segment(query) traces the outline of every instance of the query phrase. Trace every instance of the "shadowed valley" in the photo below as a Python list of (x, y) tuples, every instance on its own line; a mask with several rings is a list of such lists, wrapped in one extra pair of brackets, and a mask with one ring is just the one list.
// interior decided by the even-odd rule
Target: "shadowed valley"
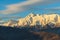
[[(6, 27), (0, 26), (0, 40), (60, 40), (60, 28), (54, 28), (42, 29), (30, 28), (25, 27), (19, 28), (13, 27), (15, 28), (10, 27)], [(36, 30), (37, 30), (37, 31), (36, 32)]]

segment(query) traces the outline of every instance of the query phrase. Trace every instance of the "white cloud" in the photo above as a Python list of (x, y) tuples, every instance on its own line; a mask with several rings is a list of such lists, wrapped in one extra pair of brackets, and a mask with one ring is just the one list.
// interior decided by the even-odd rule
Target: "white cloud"
[(0, 25), (4, 23), (6, 21), (0, 20)]
[(52, 2), (52, 3), (57, 1), (53, 0), (28, 0), (20, 3), (8, 5), (6, 5), (6, 9), (4, 10), (0, 10), (0, 13), (5, 14), (10, 14), (20, 12), (27, 10), (26, 8), (29, 8), (29, 6), (32, 6), (36, 4), (36, 6), (38, 2), (40, 4), (38, 5), (43, 4), (48, 4)]
[(27, 0), (29, 1), (25, 1), (20, 3), (8, 5), (6, 6), (6, 10), (1, 10), (0, 13), (7, 14), (15, 13), (20, 12), (26, 9), (25, 8), (24, 6), (26, 6), (36, 3), (42, 1), (40, 0)]
[(46, 9), (54, 10), (58, 10), (56, 11), (60, 10), (60, 6), (56, 6), (58, 7), (47, 8)]
[(0, 21), (0, 23), (1, 23), (5, 21)]
[(54, 9), (59, 9), (60, 11), (60, 6), (58, 7), (54, 7)]

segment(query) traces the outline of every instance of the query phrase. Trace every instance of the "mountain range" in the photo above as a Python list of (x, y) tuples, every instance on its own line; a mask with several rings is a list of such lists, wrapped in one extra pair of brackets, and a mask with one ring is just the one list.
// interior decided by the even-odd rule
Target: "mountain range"
[(56, 14), (36, 14), (30, 13), (30, 14), (23, 18), (18, 19), (17, 21), (15, 20), (9, 20), (8, 22), (1, 24), (4, 26), (12, 26), (10, 27), (18, 26), (16, 27), (23, 26), (31, 26), (42, 25), (40, 26), (45, 27), (47, 24), (51, 26), (58, 27), (60, 26), (60, 15)]

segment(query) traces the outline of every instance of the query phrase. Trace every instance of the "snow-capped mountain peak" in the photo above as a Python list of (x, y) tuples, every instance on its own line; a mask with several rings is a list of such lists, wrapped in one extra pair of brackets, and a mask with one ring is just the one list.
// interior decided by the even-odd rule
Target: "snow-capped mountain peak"
[[(4, 26), (31, 26), (40, 25), (45, 26), (47, 24), (51, 25), (52, 24), (56, 25), (55, 26), (60, 23), (60, 15), (56, 14), (42, 14), (44, 15), (30, 13), (29, 15), (23, 18), (21, 18), (17, 21), (12, 20), (14, 21), (11, 20), (6, 23), (4, 23)], [(58, 26), (60, 26), (59, 24)]]

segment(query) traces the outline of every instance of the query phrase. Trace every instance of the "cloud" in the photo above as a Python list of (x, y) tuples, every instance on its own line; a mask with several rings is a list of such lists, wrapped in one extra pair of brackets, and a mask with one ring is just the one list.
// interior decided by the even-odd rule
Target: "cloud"
[(54, 7), (54, 9), (60, 10), (60, 6), (58, 7)]
[(52, 10), (58, 10), (56, 11), (60, 10), (60, 6), (56, 6), (58, 7), (47, 8), (45, 9)]
[(0, 21), (0, 23), (1, 23), (5, 21)]
[(15, 13), (20, 12), (24, 10), (26, 10), (24, 6), (32, 5), (32, 4), (42, 1), (40, 0), (27, 0), (29, 1), (25, 1), (20, 3), (15, 4), (7, 5), (5, 10), (1, 10), (0, 13), (7, 14)]
[(48, 4), (52, 2), (52, 3), (57, 1), (53, 0), (54, 1), (50, 0), (28, 0), (26, 1), (15, 4), (8, 5), (4, 6), (7, 8), (4, 10), (0, 10), (0, 13), (5, 14), (9, 14), (21, 12), (29, 9), (30, 5), (31, 7), (38, 4), (40, 5), (43, 4)]

